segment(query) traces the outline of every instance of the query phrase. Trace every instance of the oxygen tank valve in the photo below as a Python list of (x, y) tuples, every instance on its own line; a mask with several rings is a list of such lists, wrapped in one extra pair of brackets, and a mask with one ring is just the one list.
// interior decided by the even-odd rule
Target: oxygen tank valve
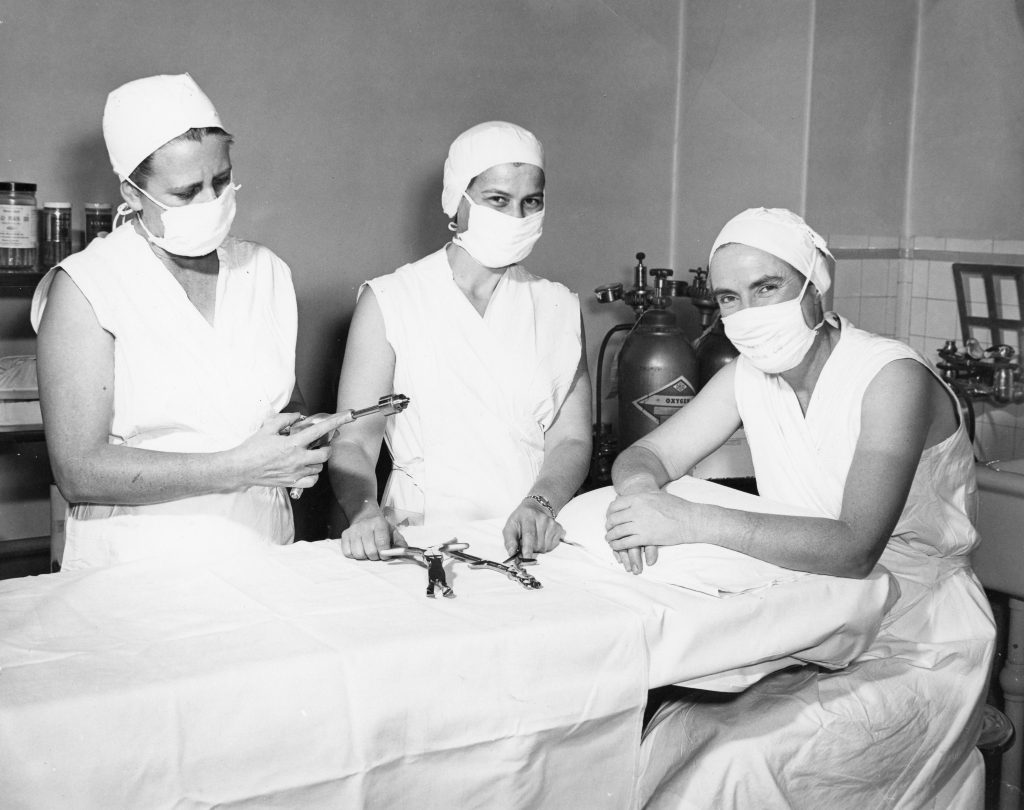
[(641, 290), (647, 288), (647, 269), (643, 262), (646, 257), (645, 252), (639, 252), (635, 254), (637, 262), (634, 272), (634, 289)]

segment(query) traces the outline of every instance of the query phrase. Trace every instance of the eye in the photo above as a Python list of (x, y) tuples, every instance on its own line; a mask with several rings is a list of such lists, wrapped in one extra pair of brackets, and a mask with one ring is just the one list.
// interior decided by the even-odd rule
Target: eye
[(523, 204), (525, 208), (533, 211), (537, 211), (543, 209), (544, 205), (543, 197), (531, 197), (524, 200)]
[(228, 172), (213, 179), (213, 183), (214, 189), (219, 197), (221, 193), (229, 184), (231, 180), (231, 173)]
[(757, 288), (757, 295), (762, 296), (770, 296), (777, 292), (780, 288), (779, 284), (775, 282), (768, 282)]
[(734, 294), (728, 293), (721, 293), (719, 294), (715, 294), (715, 298), (720, 308), (724, 309), (736, 303), (737, 298)]

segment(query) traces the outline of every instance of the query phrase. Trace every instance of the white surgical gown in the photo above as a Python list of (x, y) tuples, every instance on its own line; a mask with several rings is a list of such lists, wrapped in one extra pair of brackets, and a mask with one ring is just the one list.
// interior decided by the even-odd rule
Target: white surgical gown
[[(896, 578), (902, 592), (873, 645), (850, 666), (834, 673), (807, 666), (773, 675), (736, 697), (697, 696), (664, 706), (654, 717), (642, 744), (641, 798), (648, 808), (724, 809), (853, 810), (968, 806), (965, 794), (980, 792), (980, 758), (974, 750), (994, 642), (994, 629), (986, 597), (967, 560), (978, 538), (971, 521), (977, 504), (972, 447), (961, 424), (955, 434), (923, 452), (906, 504), (880, 561)], [(780, 377), (761, 373), (740, 357), (736, 371), (736, 397), (753, 458), (760, 494), (835, 518), (840, 514), (845, 483), (860, 430), (861, 402), (868, 384), (886, 364), (905, 357), (925, 362), (906, 345), (863, 332), (841, 318), (842, 337), (823, 370), (804, 417), (794, 393)]]
[[(114, 337), (114, 403), (109, 443), (166, 452), (204, 453), (230, 449), (240, 444), (289, 402), (294, 386), (294, 362), (297, 321), (295, 297), (289, 267), (266, 247), (229, 237), (217, 251), (220, 260), (214, 321), (211, 325), (188, 299), (185, 292), (129, 222), (60, 264), (89, 301), (101, 327)], [(67, 517), (63, 569), (103, 565), (161, 554), (201, 556), (247, 546), (290, 543), (294, 535), (290, 505), (283, 488), (252, 487), (233, 492), (210, 494), (148, 505), (72, 504)], [(32, 323), (37, 329), (53, 277), (53, 270), (40, 283), (33, 300)]]
[(579, 302), (576, 296), (561, 284), (533, 276), (517, 265), (507, 269), (498, 283), (482, 317), (454, 283), (445, 248), (369, 283), (383, 314), (387, 339), (396, 354), (394, 390), (411, 398), (407, 411), (387, 419), (385, 436), (394, 464), (381, 504), (396, 523), (455, 523), (508, 516), (531, 488), (543, 463), (544, 437), (571, 388), (581, 353)]

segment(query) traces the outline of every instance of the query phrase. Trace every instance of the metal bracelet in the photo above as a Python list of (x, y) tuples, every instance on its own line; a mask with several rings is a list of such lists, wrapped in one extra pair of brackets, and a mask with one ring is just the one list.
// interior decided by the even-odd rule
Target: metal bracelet
[(550, 503), (543, 495), (537, 494), (531, 494), (526, 497), (535, 501), (548, 511), (553, 520), (555, 517), (555, 511)]

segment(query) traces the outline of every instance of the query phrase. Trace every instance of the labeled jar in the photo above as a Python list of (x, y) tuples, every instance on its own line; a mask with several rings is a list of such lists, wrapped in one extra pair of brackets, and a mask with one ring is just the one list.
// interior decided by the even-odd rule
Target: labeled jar
[(106, 235), (112, 230), (113, 214), (113, 206), (109, 203), (85, 203), (85, 244), (87, 245), (97, 237)]
[(72, 205), (67, 202), (44, 202), (42, 229), (43, 233), (42, 250), (43, 268), (48, 269), (57, 265), (67, 256), (71, 253), (71, 223)]
[(10, 181), (0, 181), (0, 272), (37, 270), (38, 226), (37, 219), (36, 184)]

